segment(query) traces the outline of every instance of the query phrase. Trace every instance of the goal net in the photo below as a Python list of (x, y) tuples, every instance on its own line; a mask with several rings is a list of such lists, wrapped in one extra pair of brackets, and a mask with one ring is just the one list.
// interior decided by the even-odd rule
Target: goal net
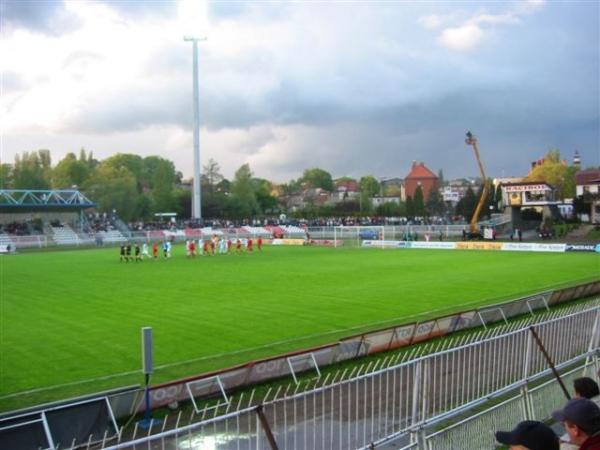
[(358, 246), (360, 247), (364, 241), (380, 241), (385, 240), (385, 226), (336, 226), (334, 229), (334, 238), (335, 242), (342, 241), (343, 245)]

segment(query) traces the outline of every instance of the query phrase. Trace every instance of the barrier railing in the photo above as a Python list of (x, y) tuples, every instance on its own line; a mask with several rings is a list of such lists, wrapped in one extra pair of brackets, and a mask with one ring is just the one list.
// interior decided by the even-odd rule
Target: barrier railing
[(596, 372), (599, 367), (598, 338), (600, 318), (600, 300), (541, 314), (522, 321), (424, 346), (401, 361), (391, 358), (379, 367), (365, 366), (347, 378), (348, 373), (338, 373), (324, 379), (309, 380), (307, 385), (278, 390), (259, 399), (251, 395), (247, 401), (232, 399), (226, 407), (211, 411), (212, 417), (195, 417), (197, 423), (148, 436), (131, 435), (129, 441), (103, 447), (107, 450), (149, 448), (165, 449), (192, 443), (198, 447), (218, 442), (220, 449), (254, 449), (357, 448), (370, 449), (383, 448), (393, 442), (394, 448), (414, 449), (445, 448), (470, 448), (494, 448), (493, 432), (498, 429), (509, 429), (521, 418), (547, 418), (552, 410), (561, 407), (566, 399), (560, 390), (551, 382), (552, 372), (532, 333), (533, 329), (559, 372), (566, 372), (565, 379), (587, 372)]

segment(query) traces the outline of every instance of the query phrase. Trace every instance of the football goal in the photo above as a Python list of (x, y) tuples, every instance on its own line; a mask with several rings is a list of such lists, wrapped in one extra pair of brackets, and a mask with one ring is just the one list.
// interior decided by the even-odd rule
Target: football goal
[(385, 226), (336, 226), (334, 229), (334, 241), (337, 243), (343, 243), (344, 245), (361, 246), (364, 241), (382, 241), (386, 239)]

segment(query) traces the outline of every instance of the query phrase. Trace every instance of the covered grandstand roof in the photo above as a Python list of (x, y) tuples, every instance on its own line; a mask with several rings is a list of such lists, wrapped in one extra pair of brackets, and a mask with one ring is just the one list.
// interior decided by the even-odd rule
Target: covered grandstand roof
[(65, 190), (18, 190), (2, 189), (0, 192), (0, 213), (12, 212), (39, 211), (78, 211), (90, 208), (96, 207), (98, 203), (93, 203), (88, 199), (79, 191), (75, 189)]

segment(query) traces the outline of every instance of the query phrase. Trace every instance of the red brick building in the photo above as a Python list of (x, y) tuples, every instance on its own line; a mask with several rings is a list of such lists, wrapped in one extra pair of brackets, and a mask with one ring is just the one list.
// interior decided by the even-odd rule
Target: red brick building
[(412, 165), (412, 170), (405, 178), (405, 195), (413, 198), (417, 187), (420, 186), (422, 191), (424, 200), (427, 201), (431, 189), (439, 190), (439, 178), (421, 162), (419, 163), (415, 160)]

